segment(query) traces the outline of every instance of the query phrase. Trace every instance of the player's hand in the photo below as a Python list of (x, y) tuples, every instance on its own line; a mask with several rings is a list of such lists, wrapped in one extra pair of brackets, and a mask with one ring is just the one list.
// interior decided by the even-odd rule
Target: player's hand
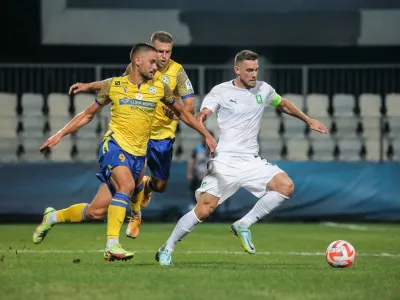
[(79, 82), (72, 85), (69, 90), (69, 94), (76, 94), (80, 92), (86, 92), (90, 90), (90, 84), (88, 83), (81, 83)]
[(205, 144), (207, 148), (210, 152), (210, 154), (213, 154), (214, 153), (217, 146), (217, 142), (215, 140), (211, 135), (210, 133), (205, 139)]
[(177, 118), (177, 117), (171, 109), (170, 109), (166, 106), (163, 107), (165, 115), (169, 118), (173, 120), (177, 120), (180, 118)]
[(199, 113), (196, 117), (197, 121), (205, 128), (204, 122), (206, 121), (207, 117), (207, 115), (205, 114)]
[(58, 133), (46, 140), (46, 141), (39, 149), (41, 153), (45, 153), (48, 149), (58, 144), (60, 141), (62, 137), (60, 137), (62, 136)]
[(328, 134), (328, 129), (320, 122), (314, 119), (310, 119), (308, 122), (309, 127), (313, 130), (324, 134)]

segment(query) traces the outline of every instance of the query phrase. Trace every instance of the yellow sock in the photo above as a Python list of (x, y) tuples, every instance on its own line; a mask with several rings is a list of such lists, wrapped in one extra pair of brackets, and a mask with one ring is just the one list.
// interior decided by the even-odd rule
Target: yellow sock
[(142, 183), (138, 185), (135, 189), (134, 194), (131, 198), (130, 202), (130, 206), (132, 215), (140, 215), (141, 209), (141, 204), (144, 198), (144, 186), (143, 181)]
[(81, 204), (76, 204), (64, 209), (60, 210), (59, 209), (56, 213), (57, 222), (60, 223), (73, 222), (71, 223), (81, 222), (86, 219), (85, 218), (85, 211), (87, 207), (90, 204), (86, 203), (79, 203)]
[(124, 221), (126, 214), (126, 209), (131, 198), (126, 194), (120, 192), (116, 192), (109, 206), (108, 211), (107, 235), (107, 239), (118, 239), (119, 237), (120, 230)]

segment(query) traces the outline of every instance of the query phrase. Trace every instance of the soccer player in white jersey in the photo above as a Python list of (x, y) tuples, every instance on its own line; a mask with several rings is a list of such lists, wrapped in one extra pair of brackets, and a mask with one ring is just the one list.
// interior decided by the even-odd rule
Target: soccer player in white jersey
[(236, 74), (236, 79), (215, 86), (205, 98), (197, 118), (202, 123), (213, 113), (217, 113), (220, 130), (220, 136), (216, 151), (208, 164), (207, 173), (196, 193), (197, 204), (195, 208), (182, 217), (177, 224), (168, 240), (157, 252), (156, 259), (161, 265), (172, 265), (172, 253), (177, 243), (194, 228), (196, 224), (206, 219), (215, 209), (219, 205), (236, 192), (239, 188), (243, 187), (259, 199), (253, 208), (246, 215), (231, 226), (232, 231), (240, 240), (245, 251), (253, 255), (256, 251), (251, 237), (250, 226), (267, 215), (274, 209), (291, 196), (294, 190), (294, 184), (287, 174), (277, 166), (258, 156), (259, 146), (257, 141), (264, 109), (269, 106), (276, 107), (285, 113), (304, 121), (311, 129), (324, 134), (329, 133), (324, 125), (318, 121), (310, 118), (289, 101), (283, 98), (268, 84), (262, 81), (257, 81), (258, 67), (258, 55), (248, 50), (243, 50), (236, 55), (234, 70)]

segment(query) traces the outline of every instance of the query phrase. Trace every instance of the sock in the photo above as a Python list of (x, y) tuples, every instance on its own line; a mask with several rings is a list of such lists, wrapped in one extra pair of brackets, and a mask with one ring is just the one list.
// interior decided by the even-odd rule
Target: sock
[(108, 239), (106, 244), (106, 248), (109, 248), (117, 244), (119, 244), (119, 242), (118, 238), (111, 238), (109, 239)]
[(275, 208), (281, 204), (284, 200), (289, 198), (275, 191), (268, 191), (264, 196), (260, 198), (252, 209), (241, 219), (236, 222), (240, 226), (245, 227), (249, 227), (253, 224), (260, 220), (271, 212)]
[(142, 181), (142, 183), (138, 185), (135, 189), (133, 196), (131, 198), (130, 202), (131, 212), (131, 216), (141, 216), (141, 203), (144, 197), (144, 184)]
[(185, 236), (200, 222), (201, 222), (197, 217), (194, 211), (195, 210), (191, 210), (180, 219), (176, 225), (171, 235), (167, 241), (163, 248), (167, 250), (172, 251), (174, 250), (176, 244)]
[(130, 196), (121, 192), (117, 192), (112, 199), (108, 209), (107, 233), (107, 239), (116, 239), (115, 243), (118, 244), (119, 234), (126, 215), (126, 209), (130, 200)]
[(76, 223), (81, 222), (85, 220), (85, 214), (86, 210), (89, 205), (88, 203), (79, 203), (81, 204), (76, 204), (64, 209), (55, 211), (51, 213), (48, 219), (48, 223), (50, 224), (65, 223), (69, 222)]

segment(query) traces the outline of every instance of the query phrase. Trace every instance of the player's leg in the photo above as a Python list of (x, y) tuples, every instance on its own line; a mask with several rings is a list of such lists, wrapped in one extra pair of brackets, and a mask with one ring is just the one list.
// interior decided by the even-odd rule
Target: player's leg
[(252, 242), (252, 237), (249, 227), (269, 214), (285, 200), (289, 198), (293, 192), (294, 188), (293, 182), (286, 173), (276, 166), (258, 158), (253, 162), (249, 162), (248, 166), (253, 166), (252, 175), (247, 175), (243, 187), (245, 188), (259, 199), (252, 209), (242, 218), (234, 223), (231, 228), (235, 235), (238, 236), (241, 241), (243, 248), (249, 253), (255, 253), (255, 248)]
[(146, 178), (145, 182), (144, 191), (144, 197), (141, 204), (142, 207), (146, 207), (150, 201), (152, 192), (162, 193), (166, 190), (170, 173), (170, 169), (172, 161), (174, 139), (165, 139), (163, 140), (150, 140), (148, 146), (149, 144), (147, 159), (147, 163), (151, 172), (151, 178)]
[(146, 163), (150, 170), (152, 175), (151, 178), (148, 176), (144, 176), (142, 182), (136, 187), (134, 195), (131, 200), (131, 217), (126, 230), (126, 237), (135, 238), (139, 235), (141, 222), (142, 222), (141, 207), (146, 207), (150, 202), (153, 191), (161, 193), (165, 191), (170, 173), (170, 168), (172, 160), (174, 139), (166, 139), (164, 140), (150, 140), (148, 144), (147, 155), (146, 157), (147, 161)]
[(56, 210), (50, 207), (46, 208), (42, 222), (34, 231), (33, 238), (33, 242), (37, 244), (43, 241), (43, 240), (55, 224), (62, 223), (77, 223), (86, 221), (103, 219), (107, 212), (107, 209), (112, 197), (107, 185), (102, 183), (94, 199), (90, 204), (84, 203), (76, 204), (64, 209)]
[(178, 222), (167, 242), (160, 248), (156, 255), (156, 260), (162, 265), (172, 265), (172, 253), (177, 243), (195, 227), (198, 223), (203, 221), (215, 210), (218, 205), (222, 203), (231, 196), (239, 189), (239, 185), (237, 181), (237, 175), (225, 160), (221, 163), (216, 161), (210, 163), (209, 175), (205, 177), (196, 192), (197, 203), (194, 209), (185, 214)]
[(190, 211), (180, 218), (174, 229), (172, 233), (166, 242), (159, 250), (156, 255), (156, 260), (162, 265), (172, 265), (172, 252), (174, 251), (175, 245), (185, 237), (189, 233), (190, 233), (197, 224), (203, 221), (214, 211), (218, 204), (220, 198), (206, 192), (199, 195), (197, 204), (194, 209)]
[(135, 186), (134, 180), (130, 168), (124, 165), (120, 165), (113, 168), (110, 178), (110, 183), (115, 189), (115, 193), (108, 208), (107, 231), (107, 242), (104, 257), (106, 261), (123, 260), (131, 259), (135, 253), (124, 250), (119, 243), (119, 234), (126, 215), (126, 209), (133, 194)]
[(135, 183), (135, 189), (130, 201), (131, 213), (127, 227), (126, 232), (127, 237), (135, 239), (139, 234), (140, 230), (140, 226), (142, 222), (141, 215), (140, 204), (143, 197), (144, 191), (144, 184), (143, 179), (146, 167), (144, 167), (141, 173)]

